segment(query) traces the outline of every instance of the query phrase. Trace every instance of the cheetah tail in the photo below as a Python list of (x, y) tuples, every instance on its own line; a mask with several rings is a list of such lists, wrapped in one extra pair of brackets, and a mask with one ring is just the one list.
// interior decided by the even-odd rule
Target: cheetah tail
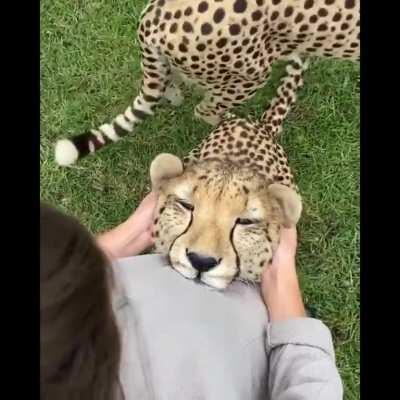
[(291, 107), (295, 102), (297, 98), (297, 92), (303, 85), (303, 73), (308, 67), (308, 59), (304, 62), (297, 56), (293, 56), (286, 67), (287, 74), (282, 78), (275, 97), (272, 100), (262, 115), (261, 120), (265, 124), (268, 129), (274, 136), (278, 136), (282, 131), (283, 122), (289, 112)]
[(97, 129), (92, 129), (86, 132), (67, 139), (62, 139), (57, 142), (55, 148), (55, 158), (57, 163), (62, 166), (66, 166), (74, 164), (75, 162), (89, 154), (93, 153), (110, 144), (116, 142), (123, 137), (134, 131), (135, 126), (149, 116), (153, 114), (152, 108), (160, 99), (146, 94), (142, 92), (135, 99), (132, 105), (127, 108), (124, 113), (117, 116), (111, 123), (102, 125)]

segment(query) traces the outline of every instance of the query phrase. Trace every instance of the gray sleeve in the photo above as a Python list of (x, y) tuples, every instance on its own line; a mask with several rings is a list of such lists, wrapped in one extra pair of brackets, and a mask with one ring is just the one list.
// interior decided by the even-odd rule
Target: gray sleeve
[(330, 330), (320, 321), (312, 318), (298, 318), (284, 321), (273, 322), (268, 325), (267, 344), (267, 353), (269, 357), (269, 372), (268, 383), (271, 400), (338, 400), (343, 398), (343, 391), (342, 382), (335, 364), (335, 357)]

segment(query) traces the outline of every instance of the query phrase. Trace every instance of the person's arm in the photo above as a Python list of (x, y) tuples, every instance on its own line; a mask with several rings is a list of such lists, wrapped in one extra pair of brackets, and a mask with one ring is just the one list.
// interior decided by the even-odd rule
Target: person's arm
[(283, 229), (281, 236), (281, 242), (274, 256), (273, 262), (265, 268), (262, 278), (262, 294), (268, 310), (270, 319), (267, 335), (267, 350), (269, 358), (269, 371), (268, 384), (271, 400), (338, 400), (343, 398), (342, 382), (335, 364), (335, 355), (330, 331), (321, 321), (311, 318), (307, 318), (297, 277), (295, 258), (297, 242), (296, 229)]
[(151, 191), (142, 201), (138, 207), (128, 219), (113, 229), (97, 236), (96, 240), (98, 245), (112, 260), (139, 254), (153, 244), (152, 232), (153, 216), (157, 201), (157, 195)]

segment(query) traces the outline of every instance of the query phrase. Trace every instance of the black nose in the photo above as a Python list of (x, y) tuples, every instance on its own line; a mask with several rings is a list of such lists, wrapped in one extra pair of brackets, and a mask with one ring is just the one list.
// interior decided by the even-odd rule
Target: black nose
[(191, 263), (193, 267), (194, 268), (201, 273), (203, 272), (207, 272), (218, 264), (218, 262), (215, 258), (211, 257), (206, 257), (202, 256), (197, 253), (193, 252), (187, 252), (187, 256)]

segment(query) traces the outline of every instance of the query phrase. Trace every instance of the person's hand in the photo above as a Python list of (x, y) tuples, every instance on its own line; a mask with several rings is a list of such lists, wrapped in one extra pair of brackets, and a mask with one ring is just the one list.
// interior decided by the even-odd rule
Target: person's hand
[(297, 276), (295, 259), (297, 247), (297, 232), (295, 227), (290, 229), (281, 229), (281, 235), (280, 242), (270, 265), (265, 266), (262, 276), (261, 289), (262, 287), (262, 295), (268, 309), (271, 321), (281, 320), (298, 317), (305, 317), (306, 315)]
[(151, 192), (144, 198), (138, 207), (128, 219), (120, 225), (113, 229), (98, 236), (97, 242), (101, 249), (112, 259), (120, 258), (139, 254), (153, 244), (152, 231), (154, 213), (157, 202), (157, 195)]

